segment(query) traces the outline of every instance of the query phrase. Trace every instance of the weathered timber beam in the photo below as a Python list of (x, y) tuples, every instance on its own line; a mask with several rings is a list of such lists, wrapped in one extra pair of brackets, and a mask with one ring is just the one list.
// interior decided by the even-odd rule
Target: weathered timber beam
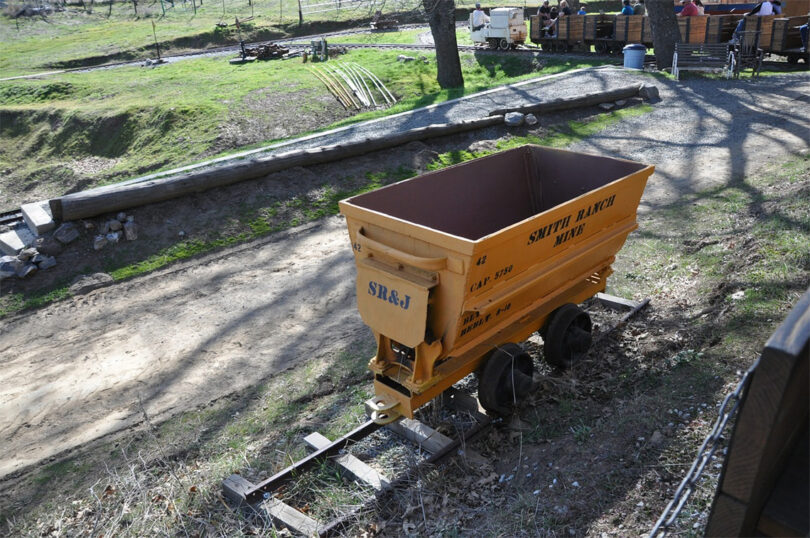
[(493, 110), (490, 114), (492, 116), (504, 115), (509, 112), (520, 112), (525, 114), (532, 113), (547, 113), (570, 109), (597, 105), (601, 103), (610, 102), (622, 99), (633, 97), (639, 94), (642, 84), (634, 84), (611, 90), (587, 94), (574, 98), (561, 98), (543, 102), (513, 108)]
[(308, 166), (335, 161), (401, 145), (414, 141), (453, 134), (493, 126), (503, 122), (503, 116), (492, 115), (488, 117), (451, 123), (431, 125), (385, 136), (345, 144), (293, 151), (235, 163), (224, 166), (141, 182), (122, 185), (112, 185), (63, 196), (49, 201), (54, 218), (65, 221), (86, 218), (152, 203), (160, 202), (181, 196), (264, 176), (287, 169), (300, 166)]

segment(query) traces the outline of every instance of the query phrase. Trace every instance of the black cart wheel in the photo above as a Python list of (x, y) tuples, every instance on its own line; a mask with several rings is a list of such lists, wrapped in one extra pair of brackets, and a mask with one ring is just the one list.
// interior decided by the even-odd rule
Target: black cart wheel
[(498, 39), (494, 38), (488, 38), (487, 41), (490, 49), (497, 49), (498, 45)]
[(594, 49), (597, 54), (605, 54), (609, 52), (609, 47), (606, 42), (601, 41), (597, 41), (594, 45)]
[(499, 42), (499, 46), (500, 50), (504, 51), (508, 51), (510, 48), (510, 43), (505, 38), (501, 38)]
[(791, 54), (787, 56), (787, 62), (790, 64), (798, 64), (799, 60), (799, 56)]
[(592, 328), (591, 320), (588, 314), (577, 306), (569, 303), (562, 306), (553, 312), (549, 319), (544, 338), (544, 355), (547, 362), (561, 368), (568, 368), (581, 359), (587, 352), (591, 344), (592, 338), (591, 334)]
[(502, 415), (510, 414), (512, 406), (526, 397), (531, 390), (534, 365), (531, 356), (523, 350), (522, 346), (512, 343), (508, 343), (498, 347), (492, 352), (479, 373), (478, 398), (483, 408), (490, 412)]

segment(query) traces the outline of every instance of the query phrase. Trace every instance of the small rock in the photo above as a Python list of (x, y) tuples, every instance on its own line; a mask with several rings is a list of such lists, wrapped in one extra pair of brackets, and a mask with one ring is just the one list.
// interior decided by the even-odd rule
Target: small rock
[(615, 105), (618, 107), (620, 107), (624, 106), (627, 102), (626, 100), (623, 99), (615, 101)]
[(30, 259), (30, 262), (38, 265), (46, 259), (47, 257), (42, 254), (38, 252), (35, 256)]
[(123, 229), (124, 227), (124, 233), (126, 240), (131, 241), (137, 239), (137, 226), (133, 220), (127, 220), (124, 224)]
[(21, 251), (17, 256), (18, 259), (23, 262), (28, 262), (38, 254), (38, 251), (34, 248), (26, 248)]
[(574, 481), (573, 483), (572, 481), (572, 486), (577, 488), (580, 487), (580, 483), (579, 485), (578, 481)]
[(743, 290), (739, 290), (731, 295), (731, 299), (734, 300), (740, 300), (744, 298), (745, 296), (745, 291)]
[(105, 235), (98, 235), (94, 237), (93, 246), (94, 250), (96, 250), (96, 251), (100, 250), (106, 246), (108, 242)]
[(656, 86), (647, 84), (643, 84), (639, 90), (639, 95), (644, 99), (648, 101), (654, 102), (659, 100), (660, 98), (659, 90)]
[(83, 294), (113, 282), (113, 278), (109, 275), (105, 273), (96, 273), (94, 274), (77, 277), (70, 286), (69, 291), (74, 295), (78, 295)]
[(79, 231), (73, 223), (69, 222), (68, 223), (64, 223), (60, 226), (57, 229), (54, 233), (54, 237), (63, 244), (67, 244), (73, 241), (79, 237)]
[(183, 237), (187, 234), (185, 232), (181, 230), (178, 234), (178, 236)]
[(118, 220), (110, 220), (108, 224), (110, 232), (111, 231), (118, 231), (122, 229), (122, 222)]
[(32, 263), (25, 263), (17, 272), (17, 277), (22, 279), (30, 276), (34, 274), (38, 269), (36, 265)]
[(126, 221), (129, 222), (134, 222), (135, 219), (133, 215), (128, 215)]
[(653, 445), (660, 445), (664, 440), (664, 438), (660, 431), (656, 430), (652, 435), (650, 439), (650, 443)]
[(599, 106), (601, 109), (606, 110), (606, 111), (611, 110), (615, 107), (614, 103), (600, 103)]
[(539, 490), (534, 490), (533, 493), (533, 495), (537, 495), (539, 494), (541, 490), (537, 489)]
[(533, 114), (530, 113), (525, 116), (524, 119), (525, 124), (531, 126), (537, 125), (539, 122), (538, 118)]
[(42, 254), (48, 256), (54, 256), (59, 254), (63, 249), (62, 244), (53, 237), (38, 237), (35, 241), (33, 246)]
[(417, 58), (405, 55), (400, 55), (397, 57), (397, 61), (402, 62), (408, 62), (413, 61)]
[(105, 221), (100, 225), (99, 229), (99, 233), (103, 235), (106, 235), (110, 230), (110, 223), (109, 221)]
[(127, 220), (127, 216), (125, 212), (119, 212), (116, 217), (118, 221), (122, 223), (126, 221)]
[(43, 257), (43, 260), (38, 263), (39, 270), (44, 270), (48, 269), (57, 265), (56, 258), (51, 256)]
[(11, 277), (16, 275), (18, 270), (25, 264), (15, 256), (2, 256), (0, 259), (0, 280)]
[(120, 232), (113, 232), (106, 234), (106, 238), (109, 243), (116, 243), (119, 241), (120, 237)]
[(85, 230), (91, 230), (95, 228), (95, 224), (91, 221), (82, 221), (82, 223), (84, 227)]
[(516, 127), (522, 125), (524, 120), (524, 114), (517, 112), (508, 112), (504, 117), (504, 123), (508, 126), (512, 127)]

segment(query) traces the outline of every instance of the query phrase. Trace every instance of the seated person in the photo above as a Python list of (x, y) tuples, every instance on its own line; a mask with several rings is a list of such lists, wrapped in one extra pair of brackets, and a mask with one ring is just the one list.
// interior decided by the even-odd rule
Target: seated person
[(771, 15), (774, 14), (773, 4), (768, 0), (764, 0), (758, 3), (746, 16), (754, 15), (761, 16)]
[(572, 14), (572, 11), (568, 4), (566, 0), (561, 0), (560, 5), (560, 9), (559, 14), (562, 16), (567, 16)]
[(630, 4), (630, 0), (623, 0), (623, 7), (620, 13), (622, 15), (633, 15), (633, 9)]
[(577, 15), (586, 15), (587, 13), (585, 9), (584, 4), (581, 4), (579, 11), (578, 10)]
[(646, 15), (646, 7), (644, 4), (644, 0), (638, 0), (636, 4), (634, 5), (633, 6), (633, 14), (636, 15)]
[(799, 27), (802, 46), (801, 48), (801, 52), (808, 52), (808, 35), (810, 32), (810, 24), (805, 24)]
[(473, 12), (472, 27), (472, 31), (478, 31), (484, 28), (485, 25), (490, 22), (490, 18), (481, 8), (480, 2), (475, 4), (475, 9)]
[(540, 22), (545, 28), (550, 20), (550, 15), (551, 9), (549, 5), (549, 0), (544, 0), (542, 5), (538, 9), (537, 14), (540, 18)]
[(683, 0), (683, 7), (679, 15), (680, 17), (697, 16), (698, 14), (698, 9), (691, 0)]

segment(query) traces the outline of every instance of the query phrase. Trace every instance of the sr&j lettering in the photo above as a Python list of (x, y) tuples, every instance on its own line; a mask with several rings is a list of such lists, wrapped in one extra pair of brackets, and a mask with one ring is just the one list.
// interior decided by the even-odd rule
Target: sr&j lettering
[(393, 305), (398, 306), (405, 310), (409, 309), (410, 301), (410, 296), (406, 294), (402, 294), (393, 288), (389, 289), (386, 285), (372, 281), (369, 281), (368, 290), (368, 294)]

